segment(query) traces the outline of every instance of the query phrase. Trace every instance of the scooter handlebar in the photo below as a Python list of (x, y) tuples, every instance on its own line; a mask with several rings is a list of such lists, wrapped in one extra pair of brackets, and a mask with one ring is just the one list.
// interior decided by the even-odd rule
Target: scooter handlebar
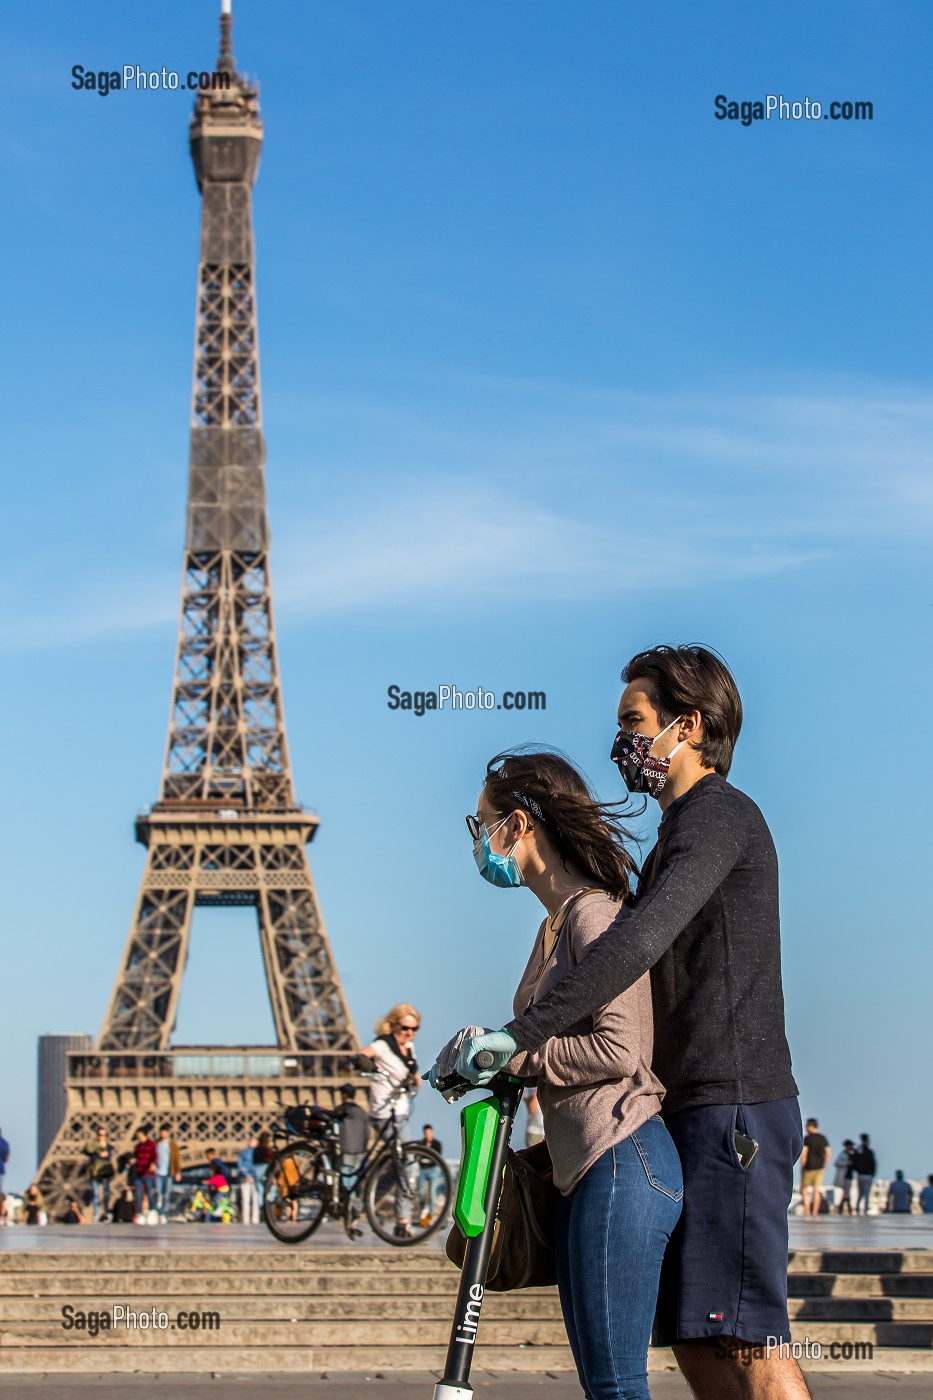
[(480, 1050), (475, 1056), (472, 1062), (475, 1067), (480, 1070), (487, 1070), (494, 1064), (495, 1058), (492, 1052), (488, 1050)]

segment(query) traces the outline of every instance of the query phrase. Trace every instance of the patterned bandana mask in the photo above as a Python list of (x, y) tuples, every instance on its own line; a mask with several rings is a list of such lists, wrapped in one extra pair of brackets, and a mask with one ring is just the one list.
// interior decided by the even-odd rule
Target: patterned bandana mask
[(646, 793), (657, 799), (666, 783), (671, 760), (687, 740), (681, 740), (666, 758), (652, 755), (650, 751), (656, 741), (681, 721), (682, 715), (670, 723), (653, 738), (631, 731), (619, 730), (611, 749), (611, 759), (617, 766), (628, 790), (633, 793)]

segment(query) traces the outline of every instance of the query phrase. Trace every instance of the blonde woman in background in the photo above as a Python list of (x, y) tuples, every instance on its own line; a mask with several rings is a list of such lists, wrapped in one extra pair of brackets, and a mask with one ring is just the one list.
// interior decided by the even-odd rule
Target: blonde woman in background
[[(415, 1007), (407, 1003), (400, 1003), (393, 1007), (375, 1026), (376, 1039), (359, 1052), (374, 1062), (376, 1072), (369, 1087), (369, 1115), (375, 1129), (380, 1131), (390, 1118), (394, 1117), (400, 1139), (406, 1140), (412, 1103), (421, 1085), (414, 1050), (414, 1037), (420, 1026), (420, 1016)], [(411, 1195), (399, 1190), (396, 1196), (396, 1236), (403, 1239), (411, 1234)]]

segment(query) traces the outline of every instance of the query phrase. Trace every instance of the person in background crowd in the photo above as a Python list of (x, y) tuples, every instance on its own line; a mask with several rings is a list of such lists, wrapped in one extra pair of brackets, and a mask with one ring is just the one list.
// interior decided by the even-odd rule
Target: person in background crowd
[(339, 1123), (340, 1161), (340, 1171), (343, 1182), (348, 1190), (353, 1189), (357, 1171), (365, 1153), (370, 1133), (369, 1115), (356, 1101), (356, 1087), (351, 1083), (345, 1083), (340, 1090), (341, 1102), (335, 1110)]
[[(443, 1173), (438, 1165), (420, 1166), (418, 1192), (420, 1214), (420, 1224), (423, 1229), (428, 1225), (441, 1207), (440, 1194), (443, 1184)], [(417, 1140), (418, 1145), (431, 1148), (442, 1156), (443, 1149), (441, 1141), (435, 1137), (432, 1124), (425, 1124), (423, 1128), (423, 1136)]]
[[(801, 1183), (801, 1192), (804, 1214), (816, 1216), (820, 1213), (823, 1174), (829, 1154), (829, 1142), (818, 1130), (818, 1123), (815, 1117), (807, 1120), (803, 1149), (800, 1159)], [(808, 1191), (810, 1195), (808, 1204)]]
[(841, 1150), (836, 1159), (835, 1164), (834, 1187), (841, 1192), (836, 1210), (840, 1215), (846, 1212), (852, 1213), (851, 1193), (854, 1176), (853, 1156), (854, 1152), (854, 1144), (853, 1140), (845, 1139)]
[(885, 1209), (887, 1213), (911, 1213), (914, 1192), (912, 1185), (904, 1179), (904, 1174), (902, 1170), (896, 1170), (894, 1179), (889, 1185)]
[(27, 1190), (24, 1196), (24, 1204), (25, 1224), (31, 1226), (38, 1226), (41, 1222), (40, 1217), (44, 1212), (43, 1200), (37, 1187), (34, 1183)]
[(145, 1223), (147, 1211), (155, 1208), (155, 1198), (156, 1144), (149, 1135), (151, 1130), (148, 1124), (137, 1129), (135, 1134), (136, 1142), (133, 1151), (133, 1161), (135, 1169), (135, 1186), (137, 1213), (140, 1223)]
[(105, 1222), (109, 1211), (109, 1202), (110, 1182), (114, 1174), (113, 1151), (105, 1128), (100, 1127), (94, 1136), (90, 1137), (82, 1150), (88, 1159), (88, 1172), (92, 1189), (92, 1212), (94, 1220)]
[(857, 1194), (855, 1213), (863, 1212), (867, 1215), (872, 1184), (876, 1173), (876, 1160), (875, 1155), (869, 1144), (869, 1135), (863, 1132), (860, 1136), (860, 1142), (853, 1155), (853, 1163), (857, 1184)]
[(920, 1207), (922, 1212), (928, 1214), (933, 1214), (933, 1175), (929, 1175), (927, 1179), (927, 1183), (921, 1190), (919, 1196)]
[(5, 1226), (12, 1223), (10, 1215), (9, 1197), (0, 1190), (0, 1226)]
[(226, 1187), (229, 1183), (229, 1172), (227, 1166), (217, 1154), (217, 1150), (213, 1147), (206, 1148), (206, 1163), (211, 1171), (212, 1177), (219, 1177), (223, 1179), (222, 1185)]
[(10, 1146), (0, 1130), (0, 1194), (5, 1194), (6, 1167), (10, 1154)]
[[(376, 1025), (376, 1039), (358, 1053), (375, 1062), (377, 1071), (370, 1086), (369, 1114), (376, 1131), (380, 1131), (393, 1114), (400, 1139), (406, 1139), (413, 1098), (421, 1087), (414, 1049), (414, 1038), (420, 1026), (420, 1017), (417, 1009), (407, 1003), (396, 1004)], [(396, 1194), (396, 1218), (395, 1235), (400, 1238), (411, 1237), (410, 1201), (416, 1190), (416, 1183), (412, 1182), (409, 1191), (404, 1190), (400, 1184)]]
[(171, 1198), (172, 1181), (178, 1182), (181, 1178), (181, 1154), (177, 1143), (168, 1124), (162, 1124), (159, 1133), (159, 1139), (156, 1145), (156, 1157), (155, 1162), (157, 1203), (155, 1207), (162, 1223), (166, 1223), (168, 1206)]
[(70, 1225), (74, 1224), (79, 1225), (86, 1223), (77, 1200), (70, 1196), (67, 1200), (66, 1210), (62, 1217), (62, 1223)]
[(256, 1147), (253, 1152), (253, 1160), (257, 1194), (258, 1208), (263, 1208), (266, 1171), (269, 1162), (274, 1154), (271, 1142), (271, 1136), (269, 1132), (264, 1130), (259, 1134)]
[(539, 1103), (537, 1093), (534, 1089), (526, 1102), (527, 1116), (525, 1134), (525, 1147), (529, 1148), (536, 1145), (545, 1139), (545, 1131), (543, 1113)]
[(113, 1205), (111, 1213), (112, 1223), (134, 1223), (136, 1216), (135, 1202), (133, 1190), (128, 1186), (123, 1188)]
[(241, 1223), (251, 1225), (259, 1225), (259, 1211), (254, 1158), (254, 1154), (258, 1146), (258, 1139), (252, 1136), (248, 1145), (240, 1153), (237, 1160), (237, 1168), (239, 1176), (240, 1205)]

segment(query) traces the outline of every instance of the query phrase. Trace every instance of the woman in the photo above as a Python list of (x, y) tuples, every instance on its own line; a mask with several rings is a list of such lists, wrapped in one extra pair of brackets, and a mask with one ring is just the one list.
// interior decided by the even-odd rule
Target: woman
[[(359, 1053), (374, 1061), (377, 1071), (369, 1088), (369, 1114), (374, 1127), (379, 1132), (394, 1114), (399, 1138), (406, 1139), (412, 1102), (420, 1087), (417, 1062), (414, 1052), (414, 1037), (420, 1026), (420, 1015), (408, 1002), (395, 1005), (375, 1026), (376, 1039)], [(410, 1192), (399, 1189), (396, 1194), (396, 1222), (394, 1233), (399, 1239), (411, 1236), (411, 1204), (416, 1198), (417, 1188), (414, 1184)]]
[[(560, 1198), (555, 1219), (555, 1258), (562, 1311), (582, 1387), (588, 1400), (648, 1400), (647, 1355), (664, 1249), (681, 1213), (683, 1188), (679, 1155), (658, 1113), (664, 1088), (650, 1070), (653, 1032), (650, 985), (646, 975), (619, 997), (536, 1052), (517, 1055), (506, 1069), (535, 1085)], [(610, 806), (596, 802), (584, 779), (568, 761), (555, 753), (511, 752), (491, 759), (476, 815), (468, 818), (478, 869), (494, 886), (530, 888), (547, 911), (514, 999), (514, 1014), (521, 1014), (575, 965), (631, 898), (629, 881), (636, 868), (625, 846), (626, 833)]]
[(28, 1189), (24, 1197), (25, 1225), (37, 1226), (42, 1223), (41, 1218), (44, 1213), (44, 1202), (37, 1187), (34, 1183)]

